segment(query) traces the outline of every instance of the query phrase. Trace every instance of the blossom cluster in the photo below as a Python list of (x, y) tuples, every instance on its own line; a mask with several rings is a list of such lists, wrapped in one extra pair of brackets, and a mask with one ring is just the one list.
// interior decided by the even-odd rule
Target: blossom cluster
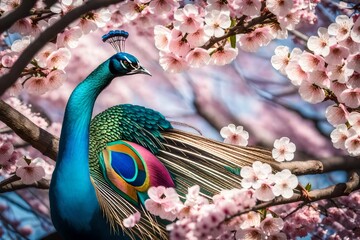
[[(42, 179), (50, 180), (52, 173), (54, 169), (54, 165), (39, 157), (34, 159), (29, 159), (31, 158), (24, 156), (28, 154), (23, 150), (17, 150), (13, 144), (18, 140), (16, 135), (12, 134), (0, 134), (0, 159), (1, 175), (8, 176), (12, 174), (16, 174), (21, 180), (25, 184), (31, 184)], [(29, 107), (16, 98), (10, 98), (5, 101), (11, 106), (26, 116), (32, 121), (40, 127), (51, 130), (51, 127), (48, 127), (48, 123), (37, 113), (33, 113)]]
[(270, 165), (266, 163), (262, 163), (259, 161), (255, 161), (250, 168), (250, 166), (245, 166), (241, 168), (240, 174), (242, 178), (241, 185), (243, 188), (250, 189), (254, 189), (254, 196), (259, 200), (264, 201), (268, 201), (272, 200), (277, 196), (281, 196), (285, 198), (289, 198), (293, 196), (294, 190), (298, 185), (298, 180), (296, 176), (289, 171), (291, 170), (285, 169), (274, 174), (272, 173), (272, 169)]
[(184, 202), (180, 201), (180, 197), (173, 188), (167, 188), (160, 186), (158, 187), (152, 187), (148, 190), (149, 199), (145, 201), (145, 208), (152, 214), (164, 219), (172, 221), (176, 220), (175, 222), (167, 226), (167, 230), (170, 231), (170, 239), (246, 239), (246, 236), (257, 236), (253, 239), (286, 239), (286, 235), (280, 231), (283, 229), (284, 224), (283, 220), (270, 214), (263, 216), (258, 212), (252, 211), (244, 214), (236, 215), (243, 211), (252, 207), (257, 203), (252, 190), (244, 189), (240, 189), (224, 190), (210, 199), (201, 196), (199, 186), (193, 186), (189, 188)]
[[(110, 11), (102, 8), (101, 10), (88, 13), (84, 15), (76, 22), (57, 35), (56, 39), (46, 44), (38, 54), (31, 61), (22, 72), (21, 76), (9, 91), (10, 96), (17, 96), (23, 89), (30, 94), (39, 95), (58, 88), (63, 84), (67, 77), (65, 69), (69, 62), (71, 57), (71, 49), (77, 47), (80, 37), (106, 25), (110, 18)], [(11, 48), (0, 51), (0, 75), (6, 73), (13, 65), (19, 56), (36, 38), (39, 34), (50, 26), (70, 10), (84, 3), (84, 0), (62, 0), (53, 5), (50, 9), (46, 8), (40, 0), (35, 7), (34, 14), (28, 17), (19, 20), (8, 30), (9, 34), (6, 38), (7, 42), (11, 42)], [(0, 11), (6, 14), (18, 5), (20, 1), (12, 0), (5, 3), (0, 6)]]
[(156, 26), (154, 30), (156, 47), (160, 50), (160, 64), (166, 71), (173, 72), (179, 72), (191, 67), (200, 67), (206, 65), (224, 65), (230, 63), (238, 54), (237, 42), (241, 49), (245, 51), (254, 52), (260, 47), (268, 45), (270, 41), (276, 38), (286, 38), (288, 30), (293, 30), (300, 21), (300, 18), (306, 19), (310, 22), (314, 22), (315, 16), (313, 13), (314, 8), (319, 1), (286, 0), (282, 1), (272, 0), (230, 1), (209, 0), (206, 3), (197, 5), (193, 4), (188, 4), (175, 10), (174, 15), (174, 20), (166, 26), (160, 25)]
[(271, 61), (275, 69), (286, 75), (294, 85), (299, 87), (300, 96), (305, 100), (311, 103), (318, 103), (327, 100), (332, 100), (335, 104), (328, 107), (326, 111), (326, 116), (328, 120), (335, 128), (331, 135), (332, 141), (335, 147), (346, 150), (351, 155), (360, 155), (360, 134), (357, 124), (359, 117), (358, 109), (360, 105), (359, 85), (360, 67), (360, 18), (350, 18), (344, 15), (341, 15), (336, 18), (336, 22), (331, 24), (327, 29), (322, 27), (318, 29), (318, 36), (311, 36), (307, 43), (308, 50), (301, 51), (297, 47), (290, 52), (288, 47), (282, 46), (277, 47)]

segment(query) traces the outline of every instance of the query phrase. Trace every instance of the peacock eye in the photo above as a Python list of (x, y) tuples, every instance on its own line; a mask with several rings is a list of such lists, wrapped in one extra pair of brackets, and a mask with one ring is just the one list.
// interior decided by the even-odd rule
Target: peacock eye
[(123, 60), (122, 63), (123, 65), (126, 69), (131, 68), (131, 65), (127, 60)]

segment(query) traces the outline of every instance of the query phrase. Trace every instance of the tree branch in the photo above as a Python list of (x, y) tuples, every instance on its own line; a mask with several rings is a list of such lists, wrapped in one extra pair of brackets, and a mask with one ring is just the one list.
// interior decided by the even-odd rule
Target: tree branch
[(38, 0), (23, 0), (19, 6), (14, 10), (8, 14), (0, 18), (0, 34), (11, 27), (15, 22), (30, 15), (30, 11), (37, 1)]
[(50, 157), (51, 159), (55, 160), (58, 152), (59, 139), (54, 136), (43, 129), (40, 128), (26, 117), (6, 103), (2, 100), (0, 100), (0, 121), (4, 122), (8, 126), (20, 137), (25, 141), (32, 145), (36, 149), (46, 156)]
[(36, 54), (45, 44), (55, 38), (59, 32), (63, 31), (67, 26), (77, 19), (82, 15), (90, 11), (98, 9), (113, 4), (120, 2), (124, 0), (91, 0), (86, 2), (82, 5), (74, 9), (66, 14), (62, 17), (55, 23), (40, 34), (38, 38), (27, 47), (22, 53), (12, 67), (8, 73), (4, 75), (0, 78), (0, 96), (12, 85), (14, 84), (20, 75), (23, 70)]
[(20, 181), (15, 181), (1, 187), (0, 189), (0, 193), (3, 193), (18, 190), (27, 188), (32, 187), (40, 189), (49, 189), (50, 185), (50, 181), (45, 179), (43, 179), (41, 180), (29, 185), (26, 185)]
[(255, 211), (266, 208), (279, 205), (296, 202), (301, 201), (307, 203), (318, 201), (324, 199), (330, 199), (334, 198), (348, 195), (352, 192), (356, 190), (360, 189), (360, 169), (351, 172), (349, 179), (349, 181), (345, 183), (341, 183), (330, 186), (326, 188), (313, 190), (308, 193), (309, 198), (300, 194), (295, 194), (290, 198), (287, 199), (282, 197), (277, 197), (271, 201), (262, 203), (257, 205), (253, 207), (237, 213), (237, 214), (232, 216), (225, 220), (225, 222), (237, 216), (247, 213), (251, 211)]

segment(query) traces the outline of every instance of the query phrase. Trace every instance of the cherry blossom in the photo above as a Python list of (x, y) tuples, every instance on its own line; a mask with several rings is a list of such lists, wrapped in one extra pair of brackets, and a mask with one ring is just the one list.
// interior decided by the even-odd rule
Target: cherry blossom
[(324, 89), (323, 89), (320, 87), (309, 81), (302, 81), (300, 86), (299, 89), (299, 93), (302, 98), (306, 101), (314, 104), (317, 103), (324, 101), (325, 97), (326, 97)]
[(19, 53), (23, 51), (31, 42), (31, 38), (28, 36), (27, 36), (20, 39), (16, 40), (12, 43), (11, 48), (12, 51)]
[(255, 161), (252, 165), (252, 167), (248, 166), (243, 166), (240, 172), (240, 176), (243, 178), (241, 182), (242, 187), (247, 188), (259, 188), (260, 184), (259, 180), (267, 179), (271, 173), (272, 169), (270, 165), (265, 163), (261, 163), (260, 161)]
[(188, 68), (188, 65), (186, 61), (182, 58), (172, 53), (168, 53), (160, 52), (160, 57), (159, 62), (162, 67), (164, 70), (169, 72), (174, 73), (180, 72)]
[(340, 105), (332, 105), (327, 108), (326, 111), (325, 115), (329, 123), (335, 126), (337, 125), (346, 123), (349, 113), (346, 108), (343, 104), (338, 104)]
[(360, 154), (360, 135), (358, 131), (351, 131), (351, 135), (345, 140), (345, 144), (344, 144), (346, 149), (349, 153), (350, 155), (355, 156), (359, 156)]
[(205, 21), (206, 25), (204, 27), (204, 31), (208, 36), (212, 36), (219, 37), (223, 35), (225, 31), (223, 30), (225, 29), (229, 27), (230, 27), (231, 23), (230, 17), (226, 13), (215, 10), (212, 10), (212, 11), (206, 14), (205, 17)]
[(360, 131), (360, 113), (358, 112), (352, 112), (347, 116), (348, 122), (354, 130), (358, 131), (359, 129)]
[(42, 77), (32, 77), (25, 81), (24, 86), (24, 87), (28, 93), (36, 95), (41, 95), (47, 92), (48, 91), (47, 82), (46, 78)]
[(275, 218), (267, 217), (261, 222), (260, 227), (265, 235), (270, 236), (278, 233), (282, 230), (284, 225), (284, 221), (280, 218)]
[(74, 48), (78, 46), (78, 42), (80, 38), (82, 35), (82, 31), (79, 27), (76, 27), (66, 30), (58, 36), (57, 41), (57, 46), (59, 47), (63, 47)]
[(275, 140), (274, 144), (274, 148), (272, 151), (272, 155), (275, 160), (279, 162), (281, 162), (285, 160), (288, 161), (292, 160), (294, 157), (294, 152), (296, 151), (296, 147), (294, 143), (292, 143), (288, 137), (283, 137), (279, 139), (278, 139)]
[(345, 149), (345, 142), (350, 136), (355, 134), (355, 130), (353, 129), (348, 129), (348, 127), (344, 124), (338, 124), (335, 129), (331, 132), (330, 136), (332, 141), (335, 148), (341, 149)]
[(353, 25), (353, 21), (348, 16), (344, 15), (338, 15), (335, 20), (337, 22), (330, 24), (330, 26), (328, 28), (328, 32), (329, 34), (334, 36), (340, 41), (345, 40), (350, 34), (351, 29)]
[(238, 1), (239, 11), (243, 13), (245, 15), (250, 16), (254, 16), (259, 15), (261, 8), (261, 1), (259, 0), (248, 0), (246, 1)]
[(330, 37), (328, 33), (326, 28), (321, 27), (318, 29), (318, 33), (319, 37), (313, 36), (310, 37), (307, 43), (307, 47), (314, 52), (314, 54), (318, 55), (327, 56), (330, 52), (330, 46), (332, 46), (335, 42), (336, 40), (332, 37)]
[(238, 54), (238, 49), (236, 48), (232, 48), (229, 46), (224, 46), (226, 47), (221, 47), (215, 50), (215, 52), (213, 52), (211, 56), (210, 63), (215, 65), (219, 65), (221, 66), (227, 64), (231, 62), (235, 59)]
[(227, 126), (222, 128), (220, 132), (221, 136), (226, 139), (223, 140), (225, 141), (223, 142), (241, 146), (245, 146), (248, 144), (248, 140), (249, 136), (248, 132), (244, 130), (242, 126), (237, 126), (236, 128), (234, 124), (230, 124)]
[(293, 6), (293, 0), (266, 0), (266, 7), (273, 13), (278, 16), (286, 16), (292, 8)]
[(360, 43), (360, 18), (356, 18), (358, 19), (356, 20), (351, 31), (351, 36), (352, 40), (358, 43)]
[(192, 4), (185, 4), (184, 8), (176, 10), (174, 14), (174, 17), (176, 21), (174, 23), (174, 27), (185, 33), (193, 33), (197, 31), (201, 26), (202, 28), (203, 21), (204, 21), (202, 17), (199, 13), (199, 11), (198, 7)]
[(289, 198), (293, 196), (293, 189), (295, 189), (296, 188), (298, 184), (298, 180), (296, 176), (289, 171), (291, 170), (285, 169), (280, 172), (278, 172), (274, 175), (272, 175), (272, 180), (273, 180), (275, 184), (272, 188), (272, 190), (275, 196), (282, 196), (285, 198)]
[(198, 47), (203, 45), (208, 41), (210, 37), (209, 36), (205, 34), (205, 32), (203, 28), (199, 28), (196, 32), (188, 34), (186, 40), (187, 38), (188, 43), (193, 47)]
[(275, 50), (275, 56), (274, 54), (271, 58), (271, 63), (274, 68), (280, 72), (280, 73), (285, 74), (285, 68), (288, 64), (290, 60), (290, 56), (289, 47), (285, 46), (277, 46)]
[(185, 60), (192, 68), (198, 68), (207, 64), (210, 60), (210, 56), (207, 50), (206, 50), (202, 48), (195, 48), (188, 53)]
[(164, 51), (169, 51), (168, 49), (169, 43), (171, 39), (171, 30), (161, 25), (158, 25), (154, 27), (154, 32), (155, 38), (154, 36), (155, 44), (155, 45), (159, 50)]
[(70, 51), (66, 48), (59, 48), (59, 49), (51, 53), (48, 57), (46, 61), (46, 64), (48, 68), (54, 68), (62, 70), (67, 66), (71, 57), (71, 55)]
[(12, 155), (14, 151), (14, 149), (13, 145), (9, 142), (4, 142), (6, 143), (0, 143), (0, 165), (6, 165), (8, 161)]
[(36, 164), (32, 162), (30, 164), (24, 159), (22, 159), (17, 162), (18, 167), (16, 171), (16, 175), (21, 178), (21, 181), (25, 184), (29, 185), (34, 183), (40, 180), (45, 176), (45, 172), (43, 168), (41, 166), (37, 166)]
[(141, 215), (139, 212), (134, 212), (136, 213), (132, 214), (126, 218), (124, 219), (123, 220), (123, 225), (127, 228), (131, 228), (133, 227), (140, 221)]
[(152, 0), (149, 5), (149, 9), (152, 13), (157, 14), (167, 14), (175, 9), (179, 7), (179, 2), (176, 0)]
[(258, 28), (256, 29), (252, 32), (248, 34), (243, 34), (240, 38), (240, 46), (243, 50), (251, 52), (255, 52), (259, 47), (267, 45), (274, 37), (270, 30), (270, 28), (266, 27), (262, 27), (264, 28)]

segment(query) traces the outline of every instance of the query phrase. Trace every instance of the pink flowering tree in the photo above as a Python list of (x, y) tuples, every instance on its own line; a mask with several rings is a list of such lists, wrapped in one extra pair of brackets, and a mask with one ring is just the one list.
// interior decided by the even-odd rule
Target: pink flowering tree
[[(271, 149), (277, 169), (259, 161), (236, 170), (242, 179), (237, 189), (225, 189), (209, 199), (202, 198), (200, 186), (189, 187), (187, 196), (178, 196), (175, 189), (160, 187), (149, 189), (145, 206), (151, 214), (173, 222), (167, 226), (170, 239), (292, 239), (309, 236), (315, 239), (355, 239), (360, 237), (360, 160), (360, 7), (358, 1), (302, 0), (212, 0), (204, 1), (144, 0), (125, 1), (117, 0), (23, 0), (9, 0), (0, 2), (0, 169), (0, 193), (7, 193), (0, 196), (0, 238), (36, 238), (53, 231), (49, 214), (47, 191), (56, 159), (63, 110), (71, 90), (96, 66), (112, 54), (105, 46), (100, 47), (100, 35), (111, 29), (121, 28), (128, 30), (132, 36), (127, 47), (156, 77), (151, 81), (141, 77), (135, 81), (116, 83), (101, 96), (95, 108), (96, 113), (107, 107), (124, 102), (133, 102), (159, 109), (167, 116), (205, 130), (205, 134), (239, 146), (258, 145)], [(141, 217), (138, 211), (122, 220), (126, 228), (136, 227)], [(313, 178), (300, 176), (314, 174)], [(338, 169), (343, 171), (340, 180)]]

